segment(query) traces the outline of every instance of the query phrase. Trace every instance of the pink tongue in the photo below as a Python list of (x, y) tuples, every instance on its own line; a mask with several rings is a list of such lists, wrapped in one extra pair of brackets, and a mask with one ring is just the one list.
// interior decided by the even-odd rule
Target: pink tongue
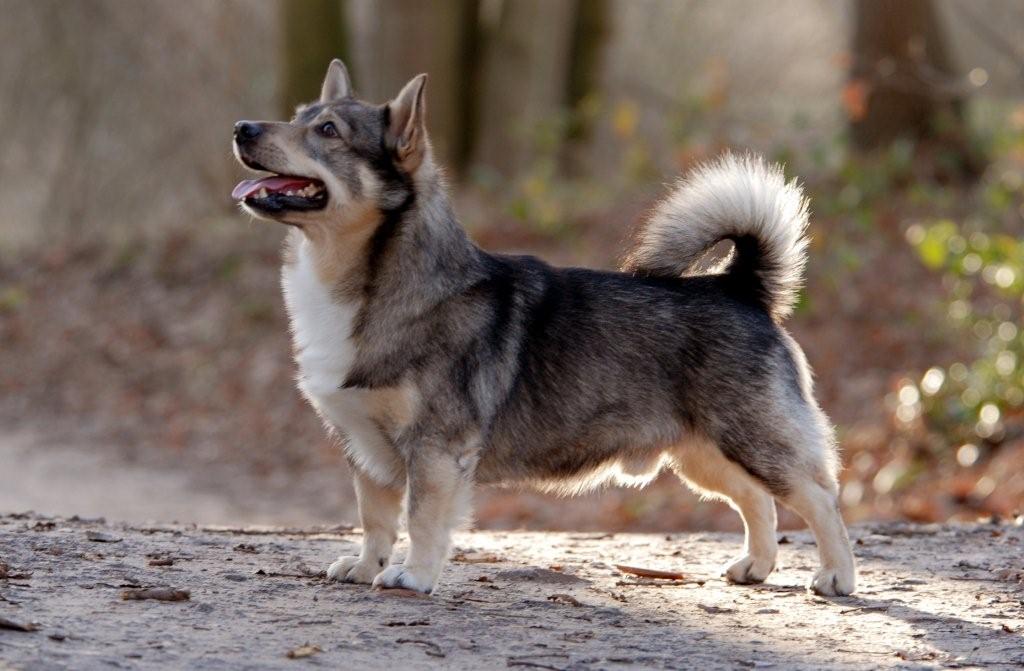
[(266, 189), (268, 193), (291, 190), (300, 190), (314, 183), (314, 180), (305, 178), (281, 176), (272, 176), (253, 180), (243, 180), (232, 191), (232, 198), (239, 200), (245, 199), (262, 189)]

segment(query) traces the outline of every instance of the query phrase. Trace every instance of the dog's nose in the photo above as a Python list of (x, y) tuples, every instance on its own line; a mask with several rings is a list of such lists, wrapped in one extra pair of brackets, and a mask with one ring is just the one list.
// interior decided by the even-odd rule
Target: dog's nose
[(262, 129), (259, 124), (247, 121), (238, 121), (234, 127), (234, 136), (237, 142), (243, 142), (250, 141), (256, 138), (262, 133)]

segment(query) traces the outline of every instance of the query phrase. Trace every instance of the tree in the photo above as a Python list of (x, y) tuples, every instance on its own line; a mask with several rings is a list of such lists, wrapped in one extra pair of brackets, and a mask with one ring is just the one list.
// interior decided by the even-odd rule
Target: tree
[(345, 58), (348, 54), (344, 19), (340, 0), (279, 0), (278, 13), (283, 32), (280, 83), (280, 103), (285, 116), (290, 118), (296, 105), (316, 99), (328, 63), (332, 58), (339, 57)]
[(900, 136), (921, 140), (961, 142), (964, 135), (963, 103), (965, 92), (936, 4), (931, 0), (855, 0), (853, 59), (847, 91), (847, 110), (850, 114), (852, 138), (857, 148), (868, 149), (884, 146)]
[(382, 102), (394, 96), (409, 79), (421, 72), (428, 72), (427, 97), (428, 122), (435, 151), (442, 162), (457, 172), (465, 160), (473, 130), (473, 110), (479, 0), (390, 0), (386, 2), (362, 2), (353, 3), (353, 19), (356, 25), (354, 62), (355, 86), (361, 97)]
[[(482, 74), (478, 143), (475, 160), (507, 176), (523, 169), (533, 152), (527, 130), (564, 109), (569, 102), (572, 57), (578, 5), (577, 0), (517, 0), (502, 3), (497, 23), (486, 37), (487, 45)], [(579, 85), (585, 85), (586, 75), (582, 71), (576, 75)]]

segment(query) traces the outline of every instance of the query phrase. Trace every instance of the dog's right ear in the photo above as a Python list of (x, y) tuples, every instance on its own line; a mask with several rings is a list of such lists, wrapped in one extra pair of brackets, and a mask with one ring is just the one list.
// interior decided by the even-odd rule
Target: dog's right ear
[(346, 67), (340, 59), (333, 59), (328, 68), (322, 87), (320, 99), (321, 104), (329, 102), (350, 96), (352, 92), (351, 81)]
[(412, 172), (419, 165), (427, 149), (427, 138), (425, 122), (425, 97), (424, 92), (427, 74), (420, 74), (409, 81), (395, 99), (387, 103), (388, 119), (388, 127), (386, 133), (387, 141), (399, 162)]

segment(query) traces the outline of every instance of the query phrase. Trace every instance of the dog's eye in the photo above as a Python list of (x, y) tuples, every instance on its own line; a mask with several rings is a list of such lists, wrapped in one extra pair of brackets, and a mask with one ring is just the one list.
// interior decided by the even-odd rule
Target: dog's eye
[(332, 122), (325, 122), (318, 127), (318, 132), (323, 136), (329, 138), (335, 138), (339, 136), (337, 126)]

